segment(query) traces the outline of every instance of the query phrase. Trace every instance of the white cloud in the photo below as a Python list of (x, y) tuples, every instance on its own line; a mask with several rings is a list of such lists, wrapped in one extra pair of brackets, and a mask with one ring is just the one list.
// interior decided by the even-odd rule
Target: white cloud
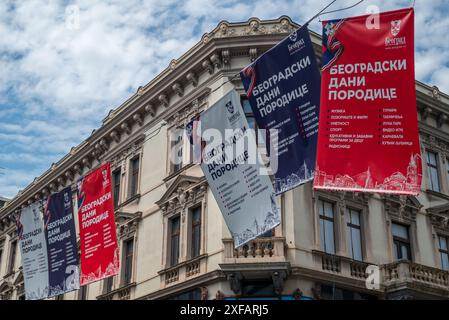
[[(110, 109), (118, 106), (140, 86), (148, 82), (173, 59), (177, 58), (201, 39), (201, 35), (212, 30), (223, 19), (231, 22), (244, 21), (254, 16), (264, 19), (271, 19), (288, 14), (301, 25), (329, 1), (304, 0), (278, 1), (261, 0), (257, 1), (189, 0), (181, 2), (173, 0), (157, 1), (132, 0), (124, 1), (93, 2), (89, 0), (59, 1), (32, 0), (19, 2), (6, 0), (0, 3), (0, 166), (8, 167), (7, 174), (0, 176), (0, 195), (11, 196), (32, 181), (32, 177), (39, 174), (89, 135), (94, 128), (98, 127)], [(438, 85), (442, 91), (449, 92), (449, 81), (446, 75), (449, 67), (449, 21), (446, 0), (416, 1), (416, 75), (419, 80)], [(363, 4), (347, 11), (326, 15), (322, 19), (364, 14), (366, 6), (377, 3), (382, 11), (394, 9), (410, 5), (411, 1), (366, 0)], [(66, 27), (66, 4), (79, 6), (79, 28), (71, 30)], [(339, 0), (329, 9), (335, 9), (354, 4), (357, 0)], [(309, 27), (320, 34), (320, 21), (314, 20)]]

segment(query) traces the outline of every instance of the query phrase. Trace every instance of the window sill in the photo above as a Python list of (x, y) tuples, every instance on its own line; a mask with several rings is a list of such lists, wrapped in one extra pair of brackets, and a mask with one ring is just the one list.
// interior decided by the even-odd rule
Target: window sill
[(133, 202), (134, 200), (139, 199), (140, 199), (141, 196), (140, 193), (129, 198), (123, 202), (119, 204), (116, 208), (114, 208), (115, 211), (119, 211), (121, 209), (125, 206)]
[(175, 270), (193, 262), (195, 262), (207, 257), (207, 254), (202, 254), (194, 258), (184, 261), (172, 266), (166, 267), (158, 272), (158, 274), (162, 275), (162, 274)]

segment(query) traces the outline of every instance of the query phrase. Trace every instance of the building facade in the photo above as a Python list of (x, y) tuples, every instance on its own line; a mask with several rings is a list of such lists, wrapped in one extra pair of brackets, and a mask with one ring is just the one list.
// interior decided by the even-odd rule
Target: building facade
[[(261, 21), (255, 17), (243, 23), (222, 22), (212, 31), (203, 35), (202, 40), (178, 59), (172, 60), (167, 68), (121, 105), (107, 114), (99, 128), (23, 190), (0, 210), (0, 299), (24, 299), (24, 288), (20, 254), (14, 221), (14, 212), (69, 185), (75, 190), (75, 182), (82, 175), (106, 161), (111, 162), (118, 243), (120, 251), (120, 274), (58, 297), (58, 299), (238, 299), (265, 297), (285, 299), (449, 299), (449, 97), (435, 88), (416, 81), (417, 105), (423, 163), (422, 193), (416, 197), (394, 196), (365, 193), (313, 191), (311, 182), (278, 196), (283, 222), (271, 232), (236, 250), (224, 220), (198, 164), (193, 163), (191, 146), (182, 129), (190, 119), (209, 107), (233, 87), (241, 94), (243, 106), (250, 124), (255, 124), (240, 80), (235, 74), (298, 27), (289, 17), (283, 16), (278, 19)], [(318, 60), (321, 50), (321, 36), (311, 32)], [(367, 268), (370, 264), (375, 285), (366, 286)]]

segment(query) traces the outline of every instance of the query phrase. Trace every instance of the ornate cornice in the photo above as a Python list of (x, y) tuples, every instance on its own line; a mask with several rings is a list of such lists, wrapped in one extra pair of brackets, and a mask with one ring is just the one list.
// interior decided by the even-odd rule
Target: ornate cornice
[(142, 212), (129, 213), (120, 211), (115, 212), (116, 221), (116, 225), (118, 229), (118, 234), (119, 238), (127, 238), (133, 235), (137, 232), (138, 225), (142, 218)]
[(167, 215), (182, 210), (187, 207), (193, 205), (205, 196), (207, 188), (207, 180), (203, 177), (196, 177), (183, 175), (179, 175), (170, 185), (162, 197), (156, 203), (162, 211), (163, 215)]
[(408, 196), (400, 195), (401, 196), (393, 195), (381, 195), (384, 205), (384, 209), (387, 215), (394, 219), (401, 221), (415, 222), (417, 214), (423, 206), (416, 197), (412, 196)]

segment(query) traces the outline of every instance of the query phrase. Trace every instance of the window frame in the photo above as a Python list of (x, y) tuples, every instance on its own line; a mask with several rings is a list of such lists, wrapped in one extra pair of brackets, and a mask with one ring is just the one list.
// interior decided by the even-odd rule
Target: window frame
[[(429, 189), (435, 192), (441, 192), (441, 183), (439, 173), (439, 153), (432, 150), (428, 150), (427, 148), (426, 153), (426, 158), (427, 176), (429, 183), (428, 182)], [(433, 170), (435, 170), (437, 182), (437, 191), (434, 186), (433, 183), (431, 172)], [(430, 163), (430, 159), (429, 155), (432, 154), (435, 156), (435, 164)]]
[(103, 282), (103, 294), (107, 294), (113, 291), (114, 280), (114, 276), (110, 276), (106, 278), (105, 278)]
[(8, 263), (7, 274), (11, 274), (14, 273), (15, 263), (16, 258), (17, 254), (17, 239), (14, 239), (10, 241), (9, 255), (8, 259)]
[[(393, 250), (393, 257), (395, 261), (399, 261), (403, 260), (413, 262), (412, 244), (410, 228), (410, 225), (409, 225), (394, 221), (392, 221), (391, 224), (391, 230)], [(406, 228), (408, 240), (399, 236), (394, 235), (393, 226), (394, 225), (398, 225)], [(406, 246), (409, 257), (406, 258), (402, 257), (402, 246)], [(394, 251), (395, 247), (395, 244), (399, 244), (401, 246), (397, 246), (396, 254)], [(400, 258), (399, 256), (399, 252), (401, 256)]]
[[(130, 159), (129, 162), (129, 180), (128, 195), (128, 199), (129, 199), (139, 194), (139, 184), (140, 167), (141, 163), (140, 158), (140, 154), (138, 154)], [(137, 166), (134, 165), (137, 160)]]
[[(121, 182), (121, 175), (122, 177), (121, 171), (121, 167), (119, 167), (112, 171), (113, 188), (114, 204), (114, 208), (120, 207), (119, 206), (121, 202), (120, 200)], [(118, 190), (115, 189), (119, 188), (118, 189)]]
[[(189, 227), (190, 231), (190, 235), (189, 240), (190, 238), (189, 251), (189, 257), (192, 259), (197, 257), (201, 255), (202, 246), (202, 242), (201, 240), (202, 234), (203, 218), (202, 216), (203, 212), (201, 204), (199, 204), (190, 208), (189, 209), (190, 222)], [(195, 233), (195, 229), (196, 227), (198, 231), (197, 240), (198, 244), (198, 248), (196, 248), (196, 252), (194, 252), (194, 245), (196, 241), (194, 237)], [(193, 219), (194, 212), (195, 210), (199, 210), (199, 223), (197, 220), (195, 224), (195, 222)]]
[[(134, 257), (135, 243), (135, 239), (133, 235), (132, 237), (122, 240), (122, 249), (123, 247), (122, 258), (123, 265), (122, 274), (122, 286), (124, 286), (128, 285), (133, 282), (133, 275)], [(128, 245), (131, 244), (131, 253), (127, 250), (129, 249)]]
[[(318, 213), (319, 227), (320, 249), (324, 252), (328, 254), (333, 254), (334, 256), (337, 252), (336, 233), (336, 219), (335, 215), (336, 213), (335, 211), (336, 203), (333, 202), (326, 199), (319, 198), (318, 201)], [(333, 234), (332, 232), (333, 242), (333, 252), (331, 252), (327, 251), (326, 244), (326, 233), (323, 234), (324, 238), (324, 243), (322, 243), (321, 238), (321, 234), (326, 231), (324, 230), (327, 228), (321, 228), (321, 220), (329, 221), (332, 222), (332, 228)], [(328, 217), (324, 214), (324, 203), (326, 203), (331, 204), (332, 208), (332, 218)], [(323, 211), (323, 214), (321, 214), (321, 207)], [(320, 207), (320, 203), (322, 204)]]
[[(260, 141), (260, 139), (259, 134), (260, 136), (259, 129), (261, 129), (258, 125), (254, 114), (251, 107), (249, 100), (246, 95), (241, 95), (240, 98), (241, 105), (246, 118), (248, 120), (249, 118), (254, 120), (254, 129), (256, 144), (258, 148), (262, 147), (266, 149), (267, 137), (265, 137), (263, 142)], [(244, 106), (244, 101), (248, 101), (248, 103), (251, 109), (251, 112), (246, 112)], [(248, 123), (249, 125), (249, 120)]]
[[(169, 225), (169, 238), (168, 253), (167, 258), (168, 266), (171, 267), (175, 266), (180, 263), (179, 262), (181, 253), (180, 250), (181, 244), (180, 246), (181, 236), (181, 218), (180, 214), (178, 214), (171, 217), (168, 219)], [(174, 238), (177, 237), (177, 255), (176, 259), (174, 258), (173, 251), (173, 245), (174, 241), (173, 238)], [(173, 232), (173, 226), (174, 220), (178, 220), (178, 229), (175, 235)]]
[[(363, 210), (355, 208), (348, 206), (345, 213), (345, 220), (346, 220), (346, 213), (349, 217), (349, 221), (344, 221), (346, 226), (345, 230), (347, 237), (347, 242), (349, 237), (350, 243), (347, 243), (347, 247), (349, 256), (354, 260), (363, 262), (365, 259), (363, 231)], [(360, 248), (361, 259), (359, 260), (354, 257), (354, 248), (351, 229), (355, 229), (359, 230), (359, 234)], [(356, 225), (351, 222), (351, 212), (358, 214), (359, 225)], [(349, 244), (351, 244), (352, 252), (349, 252)]]
[[(185, 153), (184, 146), (184, 135), (185, 135), (184, 131), (179, 128), (174, 128), (170, 134), (171, 135), (173, 139), (172, 139), (170, 144), (171, 148), (169, 154), (169, 169), (170, 167), (169, 174), (174, 174), (180, 172), (184, 165), (183, 161), (184, 151)], [(174, 156), (173, 152), (178, 153), (179, 151), (180, 150), (181, 150), (181, 154), (178, 158), (178, 155), (176, 154), (176, 156), (180, 162), (180, 163), (175, 164), (172, 160), (172, 156)], [(179, 133), (177, 136), (177, 132)]]
[[(449, 262), (449, 236), (441, 234), (437, 234), (438, 244), (438, 249), (440, 261), (441, 269), (447, 271), (449, 271), (449, 263), (447, 267), (448, 268), (444, 268), (443, 259), (442, 257), (444, 253), (447, 257), (447, 258)], [(440, 238), (443, 238), (446, 243), (446, 249), (442, 249), (441, 246), (441, 242)]]
[(88, 285), (84, 285), (79, 287), (81, 288), (78, 290), (78, 295), (77, 300), (88, 300)]

